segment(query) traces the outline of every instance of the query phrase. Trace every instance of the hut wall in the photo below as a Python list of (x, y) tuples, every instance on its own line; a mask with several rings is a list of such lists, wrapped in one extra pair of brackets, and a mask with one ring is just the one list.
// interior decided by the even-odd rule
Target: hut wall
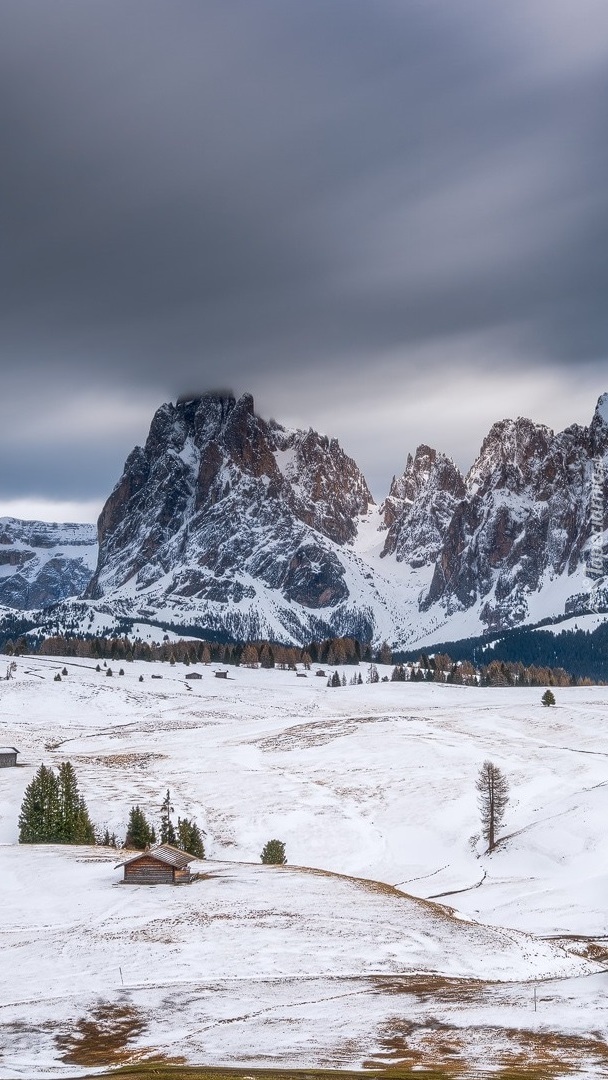
[(0, 767), (7, 767), (16, 766), (17, 762), (17, 755), (14, 753), (5, 753), (0, 755)]
[(174, 875), (174, 884), (189, 883), (191, 878), (189, 866), (182, 869), (175, 868)]
[(143, 855), (141, 858), (131, 864), (124, 867), (124, 883), (163, 884), (173, 884), (173, 867), (163, 864), (158, 860)]

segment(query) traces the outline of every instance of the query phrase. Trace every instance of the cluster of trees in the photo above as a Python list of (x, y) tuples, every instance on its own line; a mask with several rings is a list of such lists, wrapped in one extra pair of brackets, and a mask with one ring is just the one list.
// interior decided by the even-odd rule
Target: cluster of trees
[(476, 666), (468, 660), (456, 661), (446, 653), (437, 653), (430, 657), (423, 652), (414, 666), (405, 665), (405, 669), (412, 681), (435, 681), (465, 685), (538, 687), (545, 686), (569, 686), (577, 683), (564, 669), (532, 666), (527, 667), (520, 662), (509, 662), (493, 660), (487, 665)]
[(74, 768), (70, 762), (64, 762), (57, 771), (42, 765), (26, 789), (19, 816), (19, 843), (93, 844), (97, 842), (96, 831), (91, 821), (84, 800), (80, 794)]
[[(592, 631), (584, 631), (577, 628), (558, 632), (546, 629), (516, 628), (486, 635), (438, 644), (437, 651), (448, 653), (456, 661), (466, 660), (483, 669), (487, 662), (504, 662), (508, 665), (522, 665), (525, 669), (567, 673), (573, 685), (605, 684), (608, 667), (608, 620)], [(399, 659), (413, 661), (418, 659), (418, 651), (405, 651), (399, 654)]]
[[(240, 643), (203, 640), (169, 641), (167, 633), (161, 642), (149, 642), (123, 634), (111, 637), (101, 637), (70, 632), (53, 634), (37, 640), (21, 636), (4, 640), (4, 652), (9, 655), (38, 651), (43, 655), (68, 656), (118, 662), (139, 660), (189, 664), (213, 662), (254, 667), (293, 669), (297, 665), (325, 664), (331, 667), (378, 663), (385, 665), (394, 663), (412, 681), (439, 681), (490, 686), (546, 686), (587, 685), (604, 677), (608, 661), (608, 623), (592, 633), (570, 631), (555, 635), (546, 631), (513, 630), (492, 642), (490, 663), (484, 663), (483, 658), (488, 656), (488, 637), (452, 643), (449, 652), (440, 645), (434, 655), (402, 653), (394, 657), (386, 641), (376, 650), (352, 637), (334, 637), (312, 642), (304, 647), (282, 645), (267, 641)], [(549, 656), (562, 660), (562, 665), (543, 662)]]
[(288, 646), (266, 641), (242, 643), (229, 643), (201, 640), (181, 640), (170, 642), (167, 634), (161, 642), (149, 642), (123, 635), (110, 637), (69, 634), (53, 634), (44, 638), (37, 644), (23, 636), (15, 640), (10, 638), (4, 642), (4, 654), (11, 655), (37, 651), (42, 655), (57, 656), (71, 656), (96, 660), (127, 661), (135, 660), (173, 662), (189, 664), (214, 662), (250, 666), (290, 668), (298, 664), (320, 663), (335, 666), (374, 661), (389, 665), (392, 661), (391, 649), (385, 642), (377, 651), (351, 637), (336, 637), (312, 642), (304, 647)]
[[(187, 818), (178, 818), (176, 827), (173, 823), (172, 816), (174, 812), (169, 789), (167, 791), (161, 807), (160, 820), (160, 842), (177, 847), (200, 859), (205, 857), (204, 846), (201, 831), (195, 822)], [(157, 836), (156, 831), (147, 819), (143, 810), (138, 806), (133, 806), (130, 811), (124, 847), (143, 850), (156, 842)]]
[[(120, 846), (116, 836), (106, 829), (102, 835), (92, 823), (84, 800), (80, 793), (74, 768), (70, 762), (64, 762), (57, 771), (42, 764), (25, 791), (19, 815), (19, 843), (94, 844), (116, 847)], [(168, 790), (161, 806), (160, 823), (160, 842), (173, 845), (200, 859), (204, 859), (204, 845), (200, 829), (194, 820), (179, 817), (175, 827), (172, 820), (173, 808)], [(156, 842), (157, 834), (139, 806), (133, 806), (130, 811), (124, 847), (142, 850)]]

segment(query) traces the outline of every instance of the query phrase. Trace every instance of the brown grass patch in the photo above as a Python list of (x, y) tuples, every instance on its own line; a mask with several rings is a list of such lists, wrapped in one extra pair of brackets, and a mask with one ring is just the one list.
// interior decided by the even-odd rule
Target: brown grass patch
[(497, 1080), (524, 1078), (528, 1080), (551, 1080), (568, 1074), (574, 1076), (589, 1069), (598, 1070), (598, 1075), (608, 1074), (608, 1044), (599, 1036), (566, 1035), (557, 1032), (502, 1028), (485, 1025), (463, 1028), (429, 1017), (418, 1021), (395, 1019), (387, 1024), (380, 1041), (380, 1050), (363, 1063), (365, 1068), (386, 1071), (387, 1075), (399, 1076), (402, 1069), (413, 1069), (423, 1075), (426, 1069), (447, 1077), (495, 1076)]
[(103, 1003), (99, 1005), (89, 1016), (80, 1018), (70, 1030), (56, 1035), (55, 1040), (63, 1062), (90, 1068), (109, 1068), (140, 1061), (152, 1062), (161, 1061), (165, 1064), (179, 1064), (185, 1059), (177, 1058), (170, 1060), (155, 1054), (151, 1048), (137, 1048), (127, 1045), (145, 1031), (146, 1024), (138, 1010), (131, 1005)]
[(82, 763), (99, 765), (110, 768), (123, 768), (125, 767), (146, 768), (151, 762), (164, 759), (165, 755), (157, 753), (147, 752), (137, 753), (128, 753), (105, 755), (76, 755), (77, 760)]

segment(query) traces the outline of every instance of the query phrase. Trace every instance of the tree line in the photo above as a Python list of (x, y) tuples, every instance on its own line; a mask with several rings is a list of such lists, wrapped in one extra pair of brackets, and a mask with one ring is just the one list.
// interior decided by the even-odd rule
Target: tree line
[[(294, 670), (299, 665), (309, 669), (314, 664), (332, 667), (367, 664), (374, 668), (376, 664), (389, 665), (393, 663), (393, 653), (385, 641), (377, 651), (351, 637), (337, 637), (309, 643), (306, 647), (281, 645), (268, 641), (231, 644), (201, 640), (185, 640), (150, 642), (124, 635), (119, 637), (84, 637), (59, 634), (44, 638), (36, 650), (40, 655), (83, 658), (101, 661), (127, 662), (138, 660), (187, 665), (218, 663), (227, 665)], [(590, 685), (592, 681), (586, 677), (577, 677), (560, 667), (532, 664), (526, 666), (521, 660), (502, 660), (493, 656), (489, 663), (477, 663), (438, 651), (432, 654), (421, 652), (413, 659), (397, 661), (390, 677), (391, 681), (437, 681), (463, 685), (520, 687)], [(5, 642), (4, 653), (10, 656), (33, 651), (31, 642), (25, 637)], [(363, 679), (350, 677), (349, 683), (378, 681), (375, 677)], [(346, 682), (340, 676), (340, 683), (330, 675), (330, 686), (342, 685)]]

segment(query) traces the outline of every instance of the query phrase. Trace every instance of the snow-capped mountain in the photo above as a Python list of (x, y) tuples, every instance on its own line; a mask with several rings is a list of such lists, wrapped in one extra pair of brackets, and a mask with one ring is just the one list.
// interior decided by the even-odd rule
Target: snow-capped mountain
[(350, 581), (348, 561), (339, 555), (355, 541), (360, 516), (366, 514), (373, 500), (360, 470), (335, 441), (311, 431), (290, 431), (256, 416), (251, 395), (235, 398), (210, 394), (199, 399), (161, 407), (155, 415), (145, 447), (135, 449), (126, 462), (124, 473), (104, 508), (99, 521), (99, 563), (86, 595), (92, 600), (111, 600), (121, 612), (146, 617), (151, 610), (184, 623), (195, 621), (242, 636), (309, 636), (311, 632), (370, 631), (369, 617), (360, 599), (368, 591), (370, 605), (376, 601), (373, 586), (365, 589)]
[[(425, 445), (409, 456), (403, 475), (393, 479), (387, 499), (376, 507), (361, 471), (334, 440), (310, 431), (290, 430), (256, 415), (251, 396), (210, 395), (163, 406), (155, 414), (145, 446), (135, 448), (99, 519), (99, 556), (93, 577), (82, 560), (82, 579), (69, 578), (62, 595), (82, 593), (82, 600), (68, 603), (65, 617), (94, 629), (110, 628), (119, 619), (164, 622), (233, 636), (303, 642), (326, 635), (350, 635), (404, 646), (442, 641), (526, 623), (588, 607), (592, 583), (586, 574), (591, 527), (590, 507), (593, 465), (608, 456), (608, 394), (601, 397), (589, 428), (574, 425), (559, 434), (523, 418), (495, 423), (466, 477), (447, 456)], [(33, 606), (29, 592), (14, 607)]]
[(0, 519), (0, 606), (16, 609), (44, 608), (68, 597), (81, 594), (89, 582), (97, 561), (97, 542), (95, 526), (83, 524), (53, 524), (44, 522), (26, 521), (6, 517)]

